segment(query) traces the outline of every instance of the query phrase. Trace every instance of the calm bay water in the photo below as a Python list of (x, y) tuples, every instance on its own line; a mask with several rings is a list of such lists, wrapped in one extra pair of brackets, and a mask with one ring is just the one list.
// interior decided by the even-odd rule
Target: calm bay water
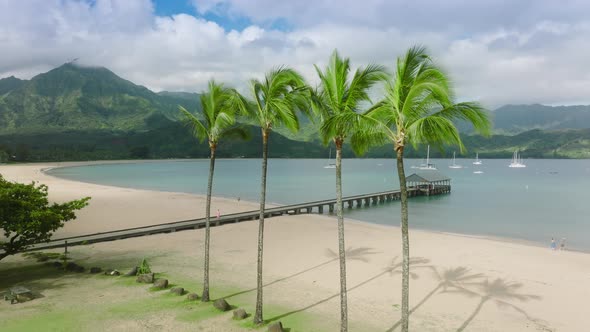
[[(441, 172), (452, 178), (452, 194), (443, 196), (412, 198), (410, 202), (410, 227), (439, 231), (519, 239), (548, 245), (552, 236), (558, 240), (566, 236), (568, 248), (590, 251), (590, 160), (526, 160), (527, 167), (522, 169), (508, 168), (509, 160), (484, 160), (482, 166), (476, 167), (484, 174), (474, 174), (475, 166), (471, 164), (472, 160), (458, 160), (457, 163), (467, 167), (462, 169), (448, 169), (449, 160), (434, 160)], [(161, 161), (131, 164), (112, 164), (59, 168), (48, 171), (51, 175), (80, 181), (134, 188), (205, 194), (206, 190), (209, 160), (190, 160), (186, 161)], [(268, 203), (290, 204), (335, 197), (335, 170), (322, 168), (329, 161), (314, 159), (271, 159), (269, 163), (267, 186)], [(394, 159), (344, 159), (343, 164), (343, 195), (350, 195), (382, 191), (399, 188)], [(213, 195), (259, 201), (261, 160), (253, 159), (217, 160)], [(400, 204), (396, 202), (367, 208), (345, 210), (347, 217), (370, 222), (399, 226)], [(415, 170), (410, 167), (419, 164), (418, 160), (406, 160), (406, 174), (410, 175)]]

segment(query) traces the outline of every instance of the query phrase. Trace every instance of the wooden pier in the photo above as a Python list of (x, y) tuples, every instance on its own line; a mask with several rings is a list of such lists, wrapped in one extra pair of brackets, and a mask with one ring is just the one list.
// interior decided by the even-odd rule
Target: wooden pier
[[(56, 239), (46, 243), (38, 243), (25, 251), (57, 248), (118, 240), (157, 234), (204, 228), (206, 223), (205, 218), (200, 218), (148, 226), (145, 226), (72, 237)], [(335, 209), (336, 199), (324, 200), (270, 208), (265, 210), (265, 218), (286, 215), (308, 214), (315, 212), (322, 214), (326, 212), (332, 213)], [(390, 191), (343, 197), (343, 208), (366, 207), (399, 200), (401, 196), (400, 190)], [(438, 180), (433, 183), (426, 183), (417, 178), (413, 178), (414, 174), (408, 177), (408, 182), (413, 179), (412, 186), (408, 186), (408, 197), (439, 195), (450, 193), (451, 188), (449, 179)], [(259, 219), (259, 210), (224, 215), (219, 218), (211, 217), (211, 226), (217, 226)]]

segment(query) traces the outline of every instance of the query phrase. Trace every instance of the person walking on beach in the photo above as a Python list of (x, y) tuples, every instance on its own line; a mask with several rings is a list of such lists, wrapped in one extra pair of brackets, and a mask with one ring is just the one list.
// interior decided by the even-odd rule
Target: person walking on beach
[(565, 244), (566, 238), (562, 238), (560, 244), (560, 250), (565, 250)]
[(216, 216), (218, 220), (220, 217), (220, 211), (221, 210), (217, 209), (217, 213)]
[(556, 250), (556, 242), (553, 237), (551, 240), (550, 248), (553, 250)]

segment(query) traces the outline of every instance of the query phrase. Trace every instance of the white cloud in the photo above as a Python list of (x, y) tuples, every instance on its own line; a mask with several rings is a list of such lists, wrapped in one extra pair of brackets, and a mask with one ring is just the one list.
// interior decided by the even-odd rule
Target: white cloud
[[(461, 99), (478, 99), (493, 107), (506, 103), (530, 103), (535, 102), (555, 104), (590, 103), (590, 68), (586, 65), (590, 54), (590, 23), (574, 17), (587, 5), (566, 0), (558, 10), (553, 6), (531, 5), (529, 1), (519, 2), (517, 10), (528, 3), (531, 7), (520, 12), (522, 23), (511, 10), (505, 9), (506, 15), (491, 15), (502, 11), (489, 3), (456, 0), (432, 5), (434, 9), (419, 11), (420, 0), (414, 3), (366, 0), (361, 7), (357, 1), (332, 2), (327, 0), (316, 0), (313, 5), (306, 1), (231, 1), (219, 0), (195, 1), (201, 14), (212, 11), (229, 15), (245, 15), (261, 25), (252, 25), (240, 31), (228, 30), (216, 23), (185, 14), (163, 17), (157, 16), (150, 0), (97, 0), (92, 2), (67, 0), (25, 0), (18, 2), (0, 0), (0, 77), (14, 75), (27, 78), (78, 57), (83, 64), (105, 66), (127, 79), (155, 90), (201, 91), (211, 77), (244, 88), (250, 78), (259, 77), (273, 66), (288, 65), (300, 71), (311, 80), (315, 81), (314, 63), (323, 66), (334, 48), (352, 59), (354, 66), (374, 62), (393, 67), (395, 58), (415, 43), (425, 44), (448, 71), (456, 83), (458, 95)], [(287, 31), (271, 30), (265, 22), (287, 17), (295, 27)], [(480, 10), (488, 10), (484, 22), (475, 22)], [(410, 18), (418, 22), (430, 20), (425, 26), (413, 27)], [(464, 5), (463, 20), (453, 11)], [(439, 18), (434, 11), (439, 9), (441, 14), (450, 13), (448, 18)], [(398, 19), (387, 19), (390, 14)]]

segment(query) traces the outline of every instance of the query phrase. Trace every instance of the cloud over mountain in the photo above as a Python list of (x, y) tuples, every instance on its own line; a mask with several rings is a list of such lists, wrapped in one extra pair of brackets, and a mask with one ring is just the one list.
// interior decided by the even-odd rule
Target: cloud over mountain
[[(194, 0), (195, 12), (160, 17), (157, 10), (159, 4), (146, 0), (32, 0), (14, 1), (0, 0), (0, 77), (13, 76), (28, 78), (76, 57), (81, 64), (106, 66), (121, 76), (156, 90), (200, 91), (211, 77), (243, 88), (249, 78), (260, 75), (273, 66), (286, 64), (302, 71), (310, 80), (314, 79), (313, 63), (323, 65), (332, 50), (337, 47), (342, 54), (351, 57), (354, 65), (376, 62), (392, 67), (395, 58), (411, 45), (418, 43), (425, 44), (450, 73), (456, 83), (458, 97), (462, 99), (479, 99), (492, 107), (506, 103), (533, 103), (564, 104), (589, 103), (590, 73), (587, 60), (590, 56), (590, 21), (585, 14), (590, 11), (590, 5), (583, 1), (466, 1), (462, 0), (440, 1), (346, 1)], [(234, 30), (222, 21), (207, 19), (209, 13), (230, 20), (244, 18), (253, 23), (243, 29)], [(276, 22), (285, 22), (284, 27), (277, 27)]]

